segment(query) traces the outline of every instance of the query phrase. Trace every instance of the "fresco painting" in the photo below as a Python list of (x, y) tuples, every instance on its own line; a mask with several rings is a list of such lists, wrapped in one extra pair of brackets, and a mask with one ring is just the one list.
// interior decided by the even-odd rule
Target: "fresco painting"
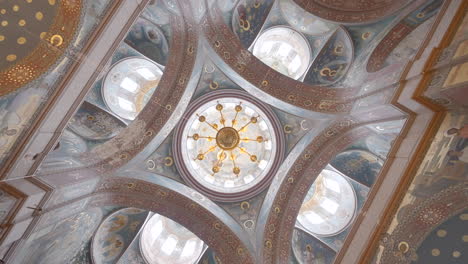
[(361, 150), (349, 150), (338, 155), (332, 160), (330, 164), (338, 170), (349, 177), (358, 182), (370, 188), (375, 181), (383, 165), (383, 161), (379, 158), (373, 154), (369, 152)]
[(420, 170), (415, 179), (414, 184), (411, 188), (414, 196), (421, 199), (431, 196), (435, 193), (441, 191), (451, 185), (468, 181), (468, 113), (463, 114), (451, 114), (447, 115), (434, 139), (428, 154), (424, 160)]
[(310, 84), (328, 86), (337, 82), (345, 76), (354, 58), (354, 49), (352, 40), (349, 34), (344, 27), (338, 27), (328, 40), (313, 62), (308, 72), (305, 77), (304, 82)]
[(91, 237), (98, 226), (102, 218), (102, 211), (98, 208), (94, 208), (80, 213), (64, 220), (56, 224), (46, 233), (39, 236), (32, 240), (26, 242), (24, 248), (21, 252), (22, 256), (16, 259), (14, 263), (23, 264), (35, 263), (40, 264), (59, 264), (68, 263), (78, 252), (82, 248), (87, 245)]
[(244, 48), (249, 48), (261, 30), (268, 16), (269, 12), (273, 5), (274, 1), (272, 0), (267, 0), (251, 1), (243, 0), (238, 3), (234, 12), (232, 20), (232, 27), (234, 32), (240, 40)]
[(294, 254), (295, 259), (299, 264), (318, 263), (324, 264), (327, 263), (332, 263), (335, 257), (336, 253), (335, 251), (314, 237), (299, 229), (294, 229), (292, 241), (293, 247), (292, 249)]
[(148, 215), (147, 211), (135, 208), (125, 208), (114, 213), (105, 219), (99, 227), (93, 239), (92, 246), (92, 257), (95, 264), (112, 264), (123, 255), (127, 247), (129, 247), (145, 221)]
[(126, 37), (125, 42), (140, 53), (161, 65), (166, 65), (169, 51), (169, 47), (168, 43), (164, 34), (159, 27), (153, 24), (147, 20), (139, 18), (134, 24), (129, 32)]
[(418, 264), (431, 263), (435, 262), (449, 264), (468, 263), (468, 251), (466, 245), (468, 242), (468, 229), (467, 225), (468, 217), (468, 210), (464, 210), (463, 212), (456, 214), (440, 225), (436, 227), (420, 245), (416, 253), (418, 257), (416, 261), (412, 261), (411, 263)]
[[(69, 15), (66, 21), (67, 25), (67, 30), (62, 33), (60, 46), (53, 49), (48, 48), (47, 42), (40, 42), (45, 44), (39, 51), (37, 55), (42, 56), (48, 52), (50, 60), (38, 59), (33, 58), (34, 53), (29, 54), (24, 60), (17, 61), (15, 56), (15, 63), (25, 64), (28, 60), (32, 61), (28, 67), (41, 70), (33, 73), (34, 78), (25, 78), (29, 82), (23, 83), (14, 91), (8, 94), (3, 94), (0, 98), (0, 164), (2, 164), (19, 143), (25, 137), (28, 130), (48, 101), (49, 97), (55, 92), (60, 82), (66, 74), (75, 60), (75, 56), (85, 45), (89, 36), (95, 29), (106, 13), (111, 1), (105, 0), (97, 1), (74, 1), (73, 5), (79, 4), (74, 9), (74, 13)], [(42, 36), (52, 44), (57, 44), (57, 37), (50, 32)], [(57, 8), (59, 9), (68, 8), (69, 1), (63, 1)], [(58, 25), (50, 26), (49, 30), (56, 30)], [(6, 69), (2, 69), (1, 74), (6, 73)], [(38, 49), (25, 49), (29, 52)], [(26, 39), (24, 43), (30, 43)], [(35, 61), (41, 61), (37, 65)], [(13, 86), (7, 85), (10, 89)]]

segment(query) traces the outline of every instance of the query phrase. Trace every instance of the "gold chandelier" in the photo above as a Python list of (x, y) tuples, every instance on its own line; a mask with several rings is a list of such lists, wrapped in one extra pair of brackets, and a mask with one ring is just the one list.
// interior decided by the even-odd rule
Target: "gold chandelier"
[[(200, 151), (194, 159), (196, 161), (203, 161), (208, 153), (213, 152), (219, 149), (217, 156), (217, 159), (212, 168), (212, 176), (221, 171), (221, 162), (227, 158), (231, 160), (233, 167), (232, 172), (237, 176), (239, 176), (241, 169), (236, 162), (237, 158), (241, 155), (248, 155), (251, 162), (258, 163), (258, 156), (249, 152), (246, 148), (239, 146), (241, 142), (250, 142), (261, 143), (269, 141), (261, 136), (258, 136), (253, 139), (247, 137), (243, 137), (242, 134), (245, 133), (250, 125), (258, 124), (259, 115), (251, 117), (249, 121), (241, 127), (237, 129), (235, 127), (239, 121), (237, 120), (239, 113), (243, 111), (242, 102), (234, 107), (235, 115), (231, 122), (231, 126), (226, 126), (226, 120), (223, 113), (224, 106), (218, 102), (216, 109), (220, 115), (219, 122), (223, 127), (219, 127), (216, 123), (210, 123), (204, 115), (196, 114), (200, 123), (204, 123), (216, 131), (216, 136), (206, 136), (196, 133), (187, 137), (196, 141), (201, 140), (214, 141), (214, 144), (210, 146), (207, 150)], [(236, 155), (234, 152), (235, 149), (239, 150), (240, 155)]]

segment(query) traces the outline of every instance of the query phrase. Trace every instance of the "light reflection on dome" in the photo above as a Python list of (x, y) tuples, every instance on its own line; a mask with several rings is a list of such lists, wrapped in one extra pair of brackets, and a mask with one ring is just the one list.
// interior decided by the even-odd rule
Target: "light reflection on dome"
[(267, 30), (260, 35), (253, 48), (253, 54), (263, 62), (277, 71), (296, 80), (300, 78), (307, 70), (309, 66), (311, 58), (311, 51), (308, 43), (304, 36), (295, 30), (285, 27), (274, 27)]
[(152, 264), (164, 264), (168, 263), (175, 264), (188, 264), (195, 263), (202, 253), (204, 244), (197, 236), (181, 225), (165, 217), (158, 214), (153, 215), (143, 229), (140, 243), (141, 251), (147, 263)]
[(147, 59), (139, 58), (129, 58), (116, 63), (109, 71), (103, 83), (102, 92), (105, 103), (112, 111), (121, 117), (130, 120), (134, 120), (138, 114), (143, 108), (149, 100), (157, 87), (162, 76), (162, 71), (157, 65)]
[(271, 122), (263, 111), (253, 104), (242, 99), (231, 97), (227, 97), (209, 101), (201, 106), (189, 117), (186, 125), (183, 130), (182, 139), (187, 139), (182, 141), (182, 155), (183, 161), (197, 181), (212, 190), (225, 193), (239, 192), (248, 189), (262, 180), (272, 165), (272, 161), (276, 155), (276, 138)]
[(356, 196), (353, 188), (347, 180), (336, 172), (329, 170), (323, 170), (310, 189), (302, 205), (297, 219), (300, 224), (309, 231), (317, 235), (328, 236), (336, 234), (340, 232), (349, 225), (354, 216), (356, 208)]

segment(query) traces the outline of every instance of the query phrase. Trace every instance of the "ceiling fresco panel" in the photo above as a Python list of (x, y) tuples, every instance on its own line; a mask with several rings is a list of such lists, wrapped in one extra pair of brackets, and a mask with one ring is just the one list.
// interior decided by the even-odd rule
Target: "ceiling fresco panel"
[(449, 264), (465, 263), (468, 262), (468, 253), (466, 249), (466, 243), (468, 243), (468, 228), (467, 224), (468, 218), (468, 209), (458, 214), (453, 216), (443, 223), (435, 228), (424, 240), (416, 252), (418, 258), (411, 263), (426, 263), (437, 262)]
[(85, 101), (78, 110), (74, 117), (69, 121), (68, 127), (75, 133), (83, 138), (90, 140), (103, 140), (112, 138), (120, 132), (126, 126), (125, 122), (120, 119), (114, 115), (96, 106)]
[(53, 226), (48, 232), (38, 233), (31, 240), (27, 241), (20, 255), (16, 258), (14, 263), (35, 263), (60, 264), (69, 262), (83, 245), (87, 244), (102, 219), (102, 211), (97, 208), (82, 212), (66, 219)]
[[(60, 89), (59, 85), (78, 58), (88, 42), (89, 38), (98, 28), (101, 21), (108, 13), (111, 4), (108, 0), (92, 1), (76, 1), (68, 0), (47, 2), (33, 1), (10, 1), (1, 4), (2, 13), (0, 20), (4, 22), (2, 28), (0, 47), (4, 45), (14, 49), (17, 54), (7, 54), (1, 59), (2, 63), (7, 61), (8, 65), (4, 64), (0, 73), (3, 76), (0, 81), (1, 88), (0, 107), (0, 164), (4, 163), (14, 152), (18, 151), (18, 146), (25, 137), (31, 125), (37, 121), (49, 99)], [(8, 29), (10, 33), (16, 32), (22, 36), (4, 34), (2, 29)], [(7, 48), (0, 48), (2, 52), (12, 53)], [(16, 58), (9, 63), (6, 58), (10, 55), (9, 59)], [(26, 48), (33, 44), (34, 48)], [(7, 15), (12, 18), (6, 20)]]
[[(67, 125), (58, 142), (47, 142), (51, 150), (30, 183), (42, 186), (46, 193), (33, 209), (22, 205), (7, 195), (0, 196), (0, 217), (13, 219), (15, 204), (32, 213), (14, 225), (24, 224), (23, 247), (17, 242), (3, 258), (14, 263), (87, 263), (311, 263), (332, 263), (343, 258), (364, 221), (379, 222), (366, 212), (374, 205), (376, 192), (402, 175), (388, 175), (387, 169), (397, 159), (408, 159), (413, 150), (398, 144), (419, 141), (408, 134), (418, 128), (412, 127), (416, 115), (397, 103), (397, 96), (408, 95), (400, 89), (413, 89), (420, 77), (426, 81), (426, 73), (407, 81), (414, 54), (431, 29), (442, 0), (397, 1), (253, 0), (165, 0), (148, 2), (140, 14), (132, 13), (133, 26), (121, 35), (99, 72), (82, 82), (93, 85), (74, 115), (61, 123)], [(443, 222), (464, 220), (458, 216), (466, 207), (466, 111), (447, 114), (435, 137), (429, 139), (431, 146), (394, 220), (380, 242), (374, 263), (408, 263), (436, 257), (450, 261), (464, 258), (465, 253), (458, 244), (435, 247), (432, 243), (453, 233)], [(49, 74), (42, 76), (0, 99), (0, 152), (8, 149), (29, 121), (24, 113), (33, 113), (49, 96), (48, 85), (57, 84), (75, 59), (82, 59), (81, 48), (99, 23), (106, 6), (103, 0), (82, 2), (80, 21), (71, 41)], [(4, 13), (21, 11), (29, 0), (0, 12), (0, 27)], [(35, 44), (16, 37), (19, 46)], [(464, 62), (462, 45), (455, 60)], [(417, 97), (412, 108), (425, 108)], [(58, 1), (48, 1), (45, 6), (58, 8)], [(36, 43), (65, 45), (45, 39)], [(39, 22), (46, 11), (34, 15)], [(25, 28), (30, 24), (26, 21), (17, 27)], [(89, 9), (95, 12), (87, 19)]]
[(292, 27), (304, 33), (309, 34), (313, 36), (321, 36), (326, 34), (334, 30), (337, 26), (336, 24), (325, 21), (311, 14), (297, 5), (291, 0), (279, 0), (280, 7), (284, 17)]
[(336, 252), (323, 243), (307, 233), (299, 229), (295, 229), (293, 233), (292, 248), (294, 255), (295, 260), (300, 264), (315, 263), (321, 263), (326, 264), (333, 263), (333, 259), (335, 258)]
[(261, 30), (274, 3), (274, 0), (261, 0), (257, 1), (241, 0), (237, 5), (234, 12), (232, 19), (232, 27), (234, 32), (238, 37), (245, 49), (249, 48), (254, 41)]
[(37, 78), (50, 68), (63, 54), (72, 41), (79, 27), (80, 20), (83, 4), (81, 0), (67, 0), (58, 2), (52, 1), (45, 5), (24, 1), (10, 1), (2, 3), (2, 10), (6, 10), (2, 16), (2, 20), (1, 24), (3, 28), (0, 45), (3, 46), (0, 53), (1, 60), (0, 63), (0, 96), (5, 95), (23, 86)]
[(339, 27), (328, 40), (310, 67), (309, 71), (305, 77), (304, 82), (314, 85), (328, 86), (337, 82), (345, 76), (354, 58), (354, 48), (352, 40), (349, 34), (345, 28)]
[[(218, 256), (224, 261), (232, 260), (241, 263), (254, 263), (251, 250), (253, 247), (245, 234), (240, 231), (241, 229), (235, 221), (211, 201), (205, 197), (185, 186), (170, 180), (158, 179), (158, 184), (149, 184), (148, 182), (121, 177), (117, 178), (110, 178), (102, 182), (95, 197), (92, 206), (107, 204), (131, 206), (153, 211), (177, 221), (196, 235), (216, 251)], [(157, 202), (153, 200), (155, 196), (159, 198)], [(119, 189), (118, 194), (112, 192)]]
[[(468, 122), (467, 116), (466, 112), (448, 113), (436, 133), (428, 151), (411, 184), (398, 209), (378, 247), (374, 256), (375, 263), (389, 263), (399, 261), (409, 262), (418, 260), (418, 248), (434, 227), (446, 221), (453, 215), (466, 208), (466, 202), (468, 198), (466, 186), (468, 171), (468, 164), (464, 156), (467, 143), (465, 132)], [(452, 243), (447, 243), (448, 248), (456, 245)], [(432, 239), (427, 242), (428, 243), (436, 242)]]
[(373, 183), (374, 183), (383, 164), (382, 160), (373, 154), (369, 152), (360, 150), (349, 150), (339, 154), (329, 163), (342, 173), (368, 187), (371, 187)]
[(137, 208), (125, 208), (113, 213), (103, 220), (101, 224), (98, 228), (93, 238), (91, 247), (93, 248), (91, 254), (94, 264), (111, 264), (116, 263), (130, 245), (148, 217), (148, 212)]
[[(139, 52), (154, 61), (161, 65), (165, 65), (167, 64), (169, 49), (169, 45), (165, 35), (161, 28), (146, 19), (139, 18), (132, 27), (132, 28), (125, 38), (125, 43), (131, 46)], [(161, 20), (159, 17), (157, 21)]]
[(419, 8), (411, 13), (390, 30), (390, 31), (379, 44), (375, 49), (371, 55), (368, 62), (367, 67), (368, 72), (375, 72), (382, 69), (386, 60), (397, 46), (401, 42), (414, 30), (437, 13), (443, 2), (442, 0), (433, 0), (423, 5)]

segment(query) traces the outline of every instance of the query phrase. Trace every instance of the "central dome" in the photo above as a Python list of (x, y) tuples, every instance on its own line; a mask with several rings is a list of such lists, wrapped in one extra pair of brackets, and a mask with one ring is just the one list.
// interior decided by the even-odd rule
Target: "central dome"
[(281, 135), (279, 123), (275, 115), (268, 107), (239, 91), (231, 90), (211, 93), (194, 102), (187, 112), (176, 133), (176, 138), (174, 142), (174, 151), (176, 155), (176, 163), (184, 179), (193, 187), (215, 200), (236, 200), (248, 196), (255, 195), (265, 187), (277, 167), (277, 162), (282, 156), (284, 143)]

